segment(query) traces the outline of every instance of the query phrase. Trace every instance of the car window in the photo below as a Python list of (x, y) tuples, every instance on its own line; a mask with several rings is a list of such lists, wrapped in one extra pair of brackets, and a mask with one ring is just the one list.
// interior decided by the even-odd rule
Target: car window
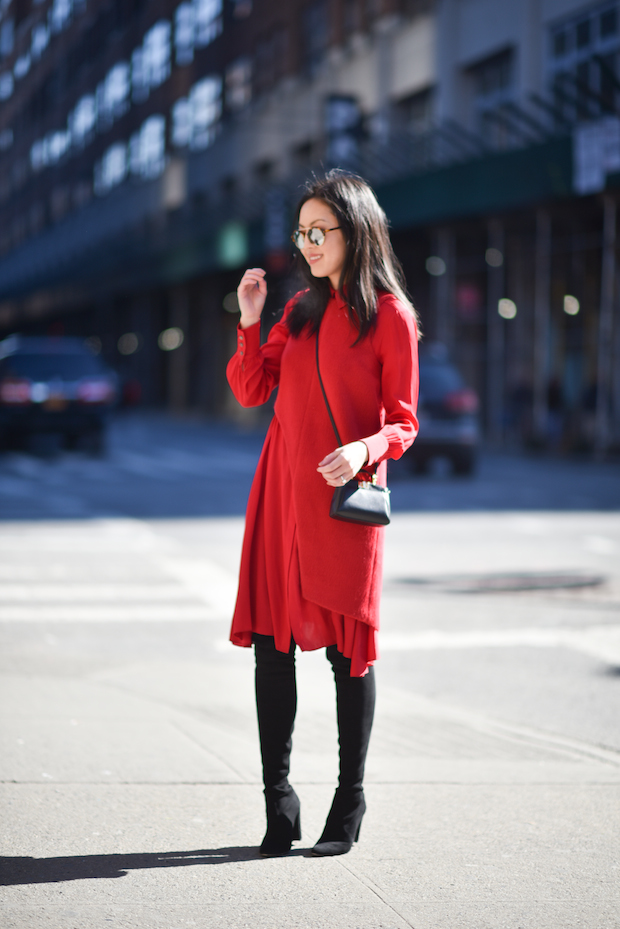
[(57, 354), (23, 354), (12, 355), (5, 359), (0, 366), (0, 372), (3, 377), (10, 376), (27, 378), (36, 381), (47, 381), (55, 379), (70, 381), (77, 380), (85, 377), (102, 375), (107, 373), (105, 367), (97, 357), (77, 353)]
[(463, 389), (464, 383), (458, 371), (450, 365), (425, 362), (421, 361), (420, 366), (420, 392), (427, 401), (439, 400), (447, 394)]

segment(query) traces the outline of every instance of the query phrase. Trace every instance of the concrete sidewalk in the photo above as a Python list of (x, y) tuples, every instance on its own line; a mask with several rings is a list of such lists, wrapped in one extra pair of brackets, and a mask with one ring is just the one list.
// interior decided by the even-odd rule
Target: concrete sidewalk
[[(261, 860), (256, 853), (265, 827), (249, 652), (226, 645), (229, 606), (242, 521), (218, 520), (176, 531), (161, 524), (152, 530), (137, 521), (5, 526), (0, 533), (3, 557), (19, 575), (35, 571), (40, 598), (13, 591), (4, 615), (0, 788), (3, 810), (0, 923), (3, 929), (134, 929), (257, 929), (613, 929), (620, 926), (619, 840), (620, 828), (620, 755), (583, 741), (553, 736), (409, 692), (378, 665), (379, 705), (368, 764), (367, 809), (359, 843), (349, 855), (333, 859), (313, 859), (308, 852), (321, 831), (335, 785), (337, 756), (333, 683), (323, 652), (298, 656), (299, 704), (291, 778), (301, 798), (303, 839), (288, 858)], [(64, 586), (64, 622), (53, 599), (63, 571), (52, 578), (50, 565), (64, 565), (73, 585), (74, 613)]]

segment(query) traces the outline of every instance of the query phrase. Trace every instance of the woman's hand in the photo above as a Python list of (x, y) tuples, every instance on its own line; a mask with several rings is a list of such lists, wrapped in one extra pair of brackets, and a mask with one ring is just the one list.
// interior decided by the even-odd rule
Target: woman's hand
[(319, 464), (317, 469), (329, 485), (335, 487), (341, 486), (353, 478), (360, 470), (368, 460), (368, 449), (364, 442), (357, 441), (336, 449), (325, 457)]
[(266, 272), (260, 268), (247, 269), (244, 274), (237, 290), (238, 301), (241, 313), (240, 327), (246, 329), (259, 321), (263, 310), (267, 293), (267, 287), (265, 279)]

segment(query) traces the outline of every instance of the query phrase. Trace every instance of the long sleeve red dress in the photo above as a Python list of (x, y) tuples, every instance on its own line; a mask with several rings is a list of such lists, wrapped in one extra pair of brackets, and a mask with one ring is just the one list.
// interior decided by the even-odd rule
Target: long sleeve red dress
[[(287, 653), (292, 638), (303, 651), (334, 645), (351, 661), (351, 676), (363, 676), (378, 657), (379, 604), (381, 587), (384, 529), (334, 520), (328, 516), (333, 490), (316, 469), (319, 462), (337, 446), (317, 376), (314, 335), (291, 336), (286, 322), (294, 297), (264, 344), (260, 345), (260, 323), (238, 332), (237, 350), (227, 366), (227, 377), (236, 399), (245, 407), (263, 404), (279, 386), (272, 419), (257, 467), (248, 502), (237, 600), (232, 623), (231, 641), (238, 646), (251, 646), (252, 632), (274, 637), (276, 649)], [(392, 294), (379, 294), (376, 322), (368, 336), (356, 345), (357, 331), (341, 298), (333, 290), (320, 327), (320, 367), (324, 386), (343, 444), (363, 439), (368, 449), (368, 465), (377, 465), (378, 484), (386, 485), (386, 458), (399, 458), (414, 440), (418, 427), (416, 412), (418, 389), (417, 337), (413, 313)]]

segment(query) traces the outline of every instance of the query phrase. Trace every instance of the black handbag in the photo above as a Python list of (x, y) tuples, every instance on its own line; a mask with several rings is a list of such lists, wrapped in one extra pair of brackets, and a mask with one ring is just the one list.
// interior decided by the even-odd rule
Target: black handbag
[[(358, 480), (357, 475), (341, 487), (335, 488), (330, 507), (330, 518), (372, 526), (383, 526), (390, 523), (391, 509), (389, 488), (378, 485), (376, 473), (372, 473), (369, 480)], [(320, 373), (319, 360), (319, 330), (316, 332), (316, 360), (317, 372), (324, 400), (339, 448), (343, 445), (328, 401)], [(367, 469), (363, 469), (358, 473), (362, 474)]]

